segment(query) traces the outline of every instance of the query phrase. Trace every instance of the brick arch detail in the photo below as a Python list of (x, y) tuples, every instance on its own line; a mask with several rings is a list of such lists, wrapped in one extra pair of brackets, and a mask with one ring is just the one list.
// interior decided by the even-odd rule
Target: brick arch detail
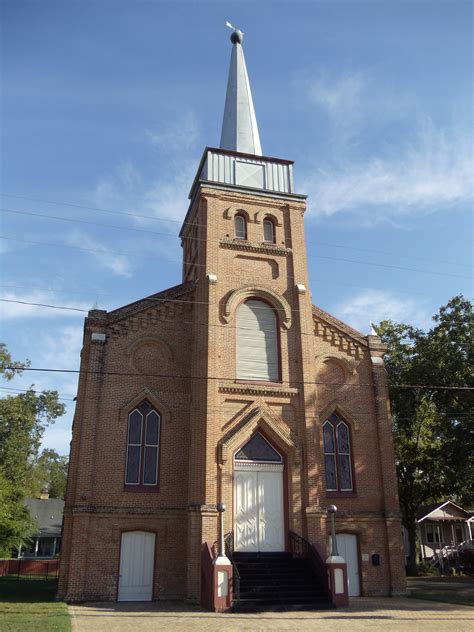
[(316, 356), (316, 375), (320, 372), (326, 362), (332, 362), (342, 369), (343, 372), (346, 379), (349, 378), (355, 374), (355, 368), (352, 363), (345, 358), (331, 354), (324, 354)]
[(130, 400), (122, 405), (119, 409), (119, 421), (128, 421), (128, 417), (129, 413), (145, 399), (147, 399), (153, 407), (160, 415), (162, 423), (167, 423), (171, 421), (171, 411), (168, 405), (152, 391), (146, 387)]
[(275, 226), (281, 227), (282, 226), (282, 222), (281, 221), (277, 216), (270, 212), (261, 210), (255, 213), (255, 223), (260, 223), (265, 219), (267, 218), (273, 221)]
[(225, 304), (223, 318), (226, 323), (230, 323), (238, 305), (247, 299), (252, 298), (261, 299), (271, 304), (277, 311), (280, 317), (280, 324), (281, 328), (290, 329), (292, 320), (291, 313), (291, 309), (289, 304), (284, 297), (279, 295), (269, 288), (262, 286), (249, 285), (233, 291), (229, 295)]
[(249, 212), (242, 208), (240, 207), (234, 206), (226, 209), (224, 213), (224, 218), (228, 219), (232, 219), (234, 218), (236, 214), (240, 214), (244, 216), (247, 222), (253, 222), (253, 220)]

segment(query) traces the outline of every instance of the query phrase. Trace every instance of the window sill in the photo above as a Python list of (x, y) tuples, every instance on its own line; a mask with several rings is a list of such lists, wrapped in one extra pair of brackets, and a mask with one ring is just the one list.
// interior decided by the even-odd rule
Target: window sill
[(158, 485), (152, 485), (148, 486), (140, 485), (124, 485), (122, 490), (126, 492), (149, 493), (157, 493), (160, 491)]
[(283, 385), (283, 382), (279, 381), (275, 382), (276, 381), (256, 380), (246, 380), (236, 379), (234, 384), (245, 384), (261, 386), (272, 386), (279, 387)]
[(355, 497), (358, 495), (355, 491), (326, 491), (326, 498), (330, 498)]

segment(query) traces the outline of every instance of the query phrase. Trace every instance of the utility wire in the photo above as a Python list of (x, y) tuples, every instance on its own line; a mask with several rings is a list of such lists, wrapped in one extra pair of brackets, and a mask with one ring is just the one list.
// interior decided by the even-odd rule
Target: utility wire
[[(159, 231), (151, 231), (147, 229), (142, 229), (134, 227), (126, 227), (72, 218), (67, 218), (45, 214), (2, 208), (0, 208), (0, 211), (17, 214), (45, 218), (60, 221), (69, 222), (92, 225), (107, 228), (139, 232), (149, 234), (157, 235), (176, 236), (172, 233), (168, 233)], [(470, 275), (462, 275), (446, 272), (439, 272), (431, 270), (424, 270), (402, 266), (363, 261), (322, 255), (316, 255), (306, 254), (310, 258), (316, 258), (329, 260), (339, 262), (345, 262), (384, 268), (400, 270), (440, 276), (447, 276), (451, 277), (471, 279)], [(195, 237), (194, 240), (206, 242), (210, 240)]]
[[(81, 205), (76, 203), (62, 202), (40, 199), (40, 198), (0, 193), (0, 196), (17, 199), (21, 199), (59, 206), (68, 206), (85, 210), (89, 210), (122, 216), (159, 221), (165, 221), (185, 225), (189, 223), (196, 227), (202, 227), (206, 226), (205, 224), (190, 222), (157, 216), (137, 214), (126, 211), (120, 211), (101, 208), (94, 206)], [(318, 241), (316, 245), (319, 246), (354, 250), (364, 252), (370, 252), (387, 256), (395, 256), (399, 257), (401, 253), (390, 252), (374, 249), (359, 248), (354, 246), (329, 243)], [(457, 262), (424, 257), (419, 257), (411, 255), (402, 255), (403, 258), (424, 261), (429, 261), (464, 267), (470, 267), (469, 264), (464, 264)], [(169, 234), (175, 236), (174, 232)]]

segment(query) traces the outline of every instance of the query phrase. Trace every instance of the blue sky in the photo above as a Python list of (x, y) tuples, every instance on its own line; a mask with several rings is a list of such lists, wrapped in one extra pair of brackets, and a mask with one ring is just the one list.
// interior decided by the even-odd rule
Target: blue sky
[[(244, 47), (264, 154), (295, 160), (296, 191), (309, 194), (306, 229), (313, 302), (367, 334), (369, 322), (389, 318), (429, 328), (431, 316), (456, 293), (472, 296), (473, 108), (472, 2), (468, 1), (332, 1), (175, 2), (43, 0), (34, 2), (2, 1), (2, 121), (0, 201), (1, 205), (2, 298), (85, 309), (112, 309), (181, 282), (181, 249), (177, 235), (187, 207), (187, 195), (204, 146), (218, 146), (231, 48), (226, 19), (245, 31)], [(16, 360), (30, 358), (33, 367), (78, 369), (84, 313), (2, 302), (2, 336)], [(57, 388), (67, 405), (67, 414), (45, 433), (44, 445), (67, 454), (77, 378), (74, 374), (29, 373), (2, 387)]]

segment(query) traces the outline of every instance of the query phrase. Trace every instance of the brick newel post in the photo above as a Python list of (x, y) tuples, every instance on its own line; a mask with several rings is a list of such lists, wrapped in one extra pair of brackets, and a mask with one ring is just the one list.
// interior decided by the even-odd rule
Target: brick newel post
[(331, 553), (326, 562), (328, 570), (330, 596), (333, 603), (336, 607), (342, 607), (350, 605), (349, 604), (347, 573), (347, 566), (345, 560), (338, 554), (336, 529), (335, 522), (335, 515), (338, 508), (334, 505), (329, 505), (328, 510), (331, 516)]
[(213, 566), (213, 591), (214, 611), (223, 612), (230, 610), (232, 606), (232, 564), (225, 554), (224, 535), (224, 518), (225, 504), (221, 503), (217, 504), (219, 514), (219, 536), (218, 557), (214, 559)]

